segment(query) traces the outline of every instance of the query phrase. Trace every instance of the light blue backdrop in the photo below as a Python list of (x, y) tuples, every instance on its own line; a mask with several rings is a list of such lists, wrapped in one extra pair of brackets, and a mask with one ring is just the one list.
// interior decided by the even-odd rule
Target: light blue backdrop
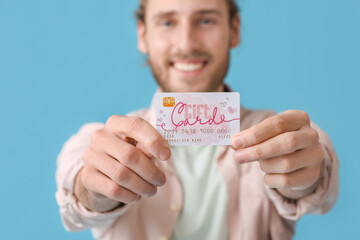
[[(0, 0), (0, 203), (0, 239), (91, 239), (90, 232), (68, 234), (62, 227), (55, 198), (55, 161), (64, 141), (77, 131), (82, 124), (93, 121), (105, 121), (111, 114), (124, 114), (129, 111), (148, 106), (156, 87), (149, 70), (143, 67), (143, 57), (137, 52), (135, 25), (132, 15), (138, 1), (57, 0)], [(227, 81), (235, 90), (241, 93), (242, 104), (251, 108), (270, 108), (280, 111), (287, 109), (303, 109), (332, 137), (341, 163), (340, 174), (340, 193), (337, 205), (325, 216), (306, 216), (299, 222), (295, 239), (353, 239), (358, 236), (360, 211), (359, 204), (360, 162), (358, 150), (359, 138), (358, 120), (360, 116), (358, 95), (360, 76), (360, 0), (303, 0), (299, 1), (279, 0), (242, 0), (242, 45), (232, 53), (232, 62)]]

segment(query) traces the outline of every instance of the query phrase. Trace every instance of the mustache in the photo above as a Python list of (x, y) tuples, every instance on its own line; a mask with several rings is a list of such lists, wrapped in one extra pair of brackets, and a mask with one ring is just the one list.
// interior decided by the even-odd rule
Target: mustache
[(211, 60), (212, 56), (208, 52), (197, 50), (195, 50), (189, 53), (184, 53), (178, 52), (173, 54), (169, 56), (168, 61), (170, 62), (175, 59), (182, 59), (180, 60), (189, 59), (195, 59), (202, 58), (207, 60)]

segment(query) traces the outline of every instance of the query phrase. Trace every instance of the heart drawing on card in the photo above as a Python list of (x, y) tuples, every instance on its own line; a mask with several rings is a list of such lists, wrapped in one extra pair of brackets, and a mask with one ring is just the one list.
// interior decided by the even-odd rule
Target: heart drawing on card
[(157, 121), (161, 123), (163, 119), (162, 117), (160, 118), (158, 118)]
[(220, 106), (225, 107), (226, 107), (227, 102), (226, 104), (226, 102), (222, 102), (221, 101)]
[(232, 114), (236, 112), (237, 112), (237, 108), (232, 108), (230, 105), (228, 108), (229, 113)]

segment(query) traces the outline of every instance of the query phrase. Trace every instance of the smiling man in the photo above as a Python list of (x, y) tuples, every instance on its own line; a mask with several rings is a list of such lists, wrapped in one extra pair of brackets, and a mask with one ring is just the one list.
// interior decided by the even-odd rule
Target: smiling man
[[(324, 132), (311, 121), (307, 113), (299, 110), (291, 110), (277, 115), (271, 111), (253, 111), (241, 108), (241, 131), (232, 137), (232, 146), (170, 146), (155, 128), (155, 108), (154, 101), (149, 109), (137, 111), (125, 116), (111, 116), (105, 124), (99, 123), (86, 124), (65, 145), (58, 159), (57, 182), (58, 189), (56, 196), (65, 228), (70, 231), (91, 229), (95, 238), (104, 239), (292, 239), (296, 221), (303, 215), (309, 213), (325, 213), (335, 204), (338, 190), (338, 162), (333, 146)], [(240, 18), (235, 1), (229, 0), (141, 0), (137, 15), (138, 49), (148, 56), (150, 66), (161, 92), (227, 92), (231, 90), (223, 82), (228, 70), (231, 49), (240, 43)]]

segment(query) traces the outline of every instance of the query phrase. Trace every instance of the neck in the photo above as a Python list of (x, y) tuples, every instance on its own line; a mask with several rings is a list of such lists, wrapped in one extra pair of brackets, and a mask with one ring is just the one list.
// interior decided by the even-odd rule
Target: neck
[(223, 83), (221, 83), (217, 89), (216, 92), (224, 92), (225, 91), (225, 87)]

